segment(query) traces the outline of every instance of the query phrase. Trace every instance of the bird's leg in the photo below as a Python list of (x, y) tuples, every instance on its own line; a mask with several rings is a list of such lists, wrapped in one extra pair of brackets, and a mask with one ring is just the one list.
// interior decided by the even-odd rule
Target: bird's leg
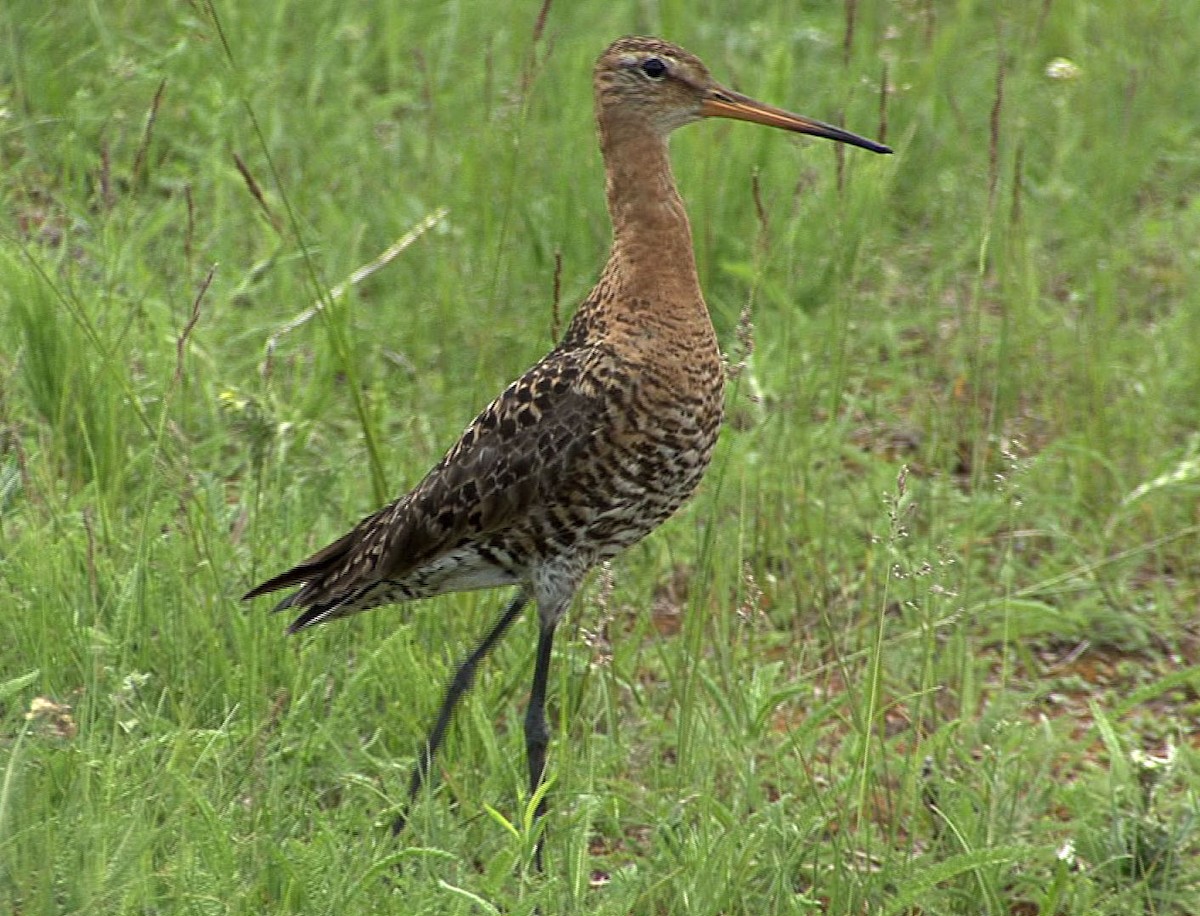
[[(443, 739), (455, 706), (459, 700), (472, 686), (477, 665), (487, 655), (528, 602), (528, 596), (521, 590), (509, 603), (496, 623), (470, 654), (462, 661), (447, 688), (435, 722), (420, 750), (410, 780), (408, 805), (412, 805), (431, 767), (433, 759)], [(394, 820), (392, 829), (393, 835), (399, 834), (405, 827), (407, 819), (407, 809)]]
[[(545, 706), (548, 676), (553, 638), (557, 619), (548, 622), (539, 615), (540, 625), (534, 676), (530, 698), (525, 717), (525, 733), (531, 797), (539, 790), (544, 775), (546, 754), (549, 737)], [(534, 853), (535, 867), (540, 873), (543, 869), (541, 837), (536, 842)], [(545, 813), (546, 804), (544, 795), (538, 802), (534, 812), (535, 821)]]

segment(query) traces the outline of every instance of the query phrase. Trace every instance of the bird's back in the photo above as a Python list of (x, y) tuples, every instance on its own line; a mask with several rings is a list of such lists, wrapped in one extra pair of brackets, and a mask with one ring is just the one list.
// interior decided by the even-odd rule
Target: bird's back
[(693, 493), (710, 459), (721, 418), (721, 365), (710, 325), (692, 343), (673, 338), (647, 345), (644, 328), (632, 337), (611, 302), (591, 298), (581, 308), (560, 345), (505, 390), (466, 429), (458, 441), (412, 491), (362, 521), (347, 534), (293, 568), (255, 588), (248, 597), (299, 585), (278, 607), (303, 609), (292, 630), (393, 602), (510, 583), (525, 583), (536, 596), (550, 588), (572, 592), (588, 568), (633, 544), (671, 515)]

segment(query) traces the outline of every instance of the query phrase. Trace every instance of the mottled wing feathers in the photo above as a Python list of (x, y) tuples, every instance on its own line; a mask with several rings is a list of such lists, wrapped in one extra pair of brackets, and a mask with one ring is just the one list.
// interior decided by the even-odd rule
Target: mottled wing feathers
[(384, 579), (403, 587), (406, 579), (447, 552), (503, 529), (520, 518), (538, 501), (546, 501), (571, 475), (571, 468), (603, 423), (604, 401), (598, 392), (585, 388), (588, 377), (577, 351), (554, 351), (509, 387), (475, 418), (452, 448), (412, 491), (362, 521), (350, 532), (286, 572), (264, 582), (246, 594), (246, 599), (295, 585), (302, 586), (275, 609), (308, 608), (289, 628), (293, 630), (357, 610), (356, 605)]

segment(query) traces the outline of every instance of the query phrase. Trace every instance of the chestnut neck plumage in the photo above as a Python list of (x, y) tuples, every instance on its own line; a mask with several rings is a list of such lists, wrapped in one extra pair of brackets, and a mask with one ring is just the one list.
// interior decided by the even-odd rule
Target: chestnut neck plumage
[(605, 272), (640, 301), (640, 307), (659, 314), (671, 324), (683, 322), (709, 323), (696, 270), (689, 222), (671, 170), (666, 136), (642, 118), (601, 109), (598, 119), (601, 149), (606, 169), (606, 197), (613, 228), (613, 248)]

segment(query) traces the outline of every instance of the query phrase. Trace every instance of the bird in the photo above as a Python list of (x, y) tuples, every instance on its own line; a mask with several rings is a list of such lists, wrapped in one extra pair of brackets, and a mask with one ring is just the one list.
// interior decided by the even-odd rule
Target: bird
[[(710, 117), (741, 120), (844, 143), (877, 153), (892, 153), (891, 148), (838, 127), (756, 101), (717, 83), (698, 56), (659, 38), (628, 36), (612, 42), (597, 59), (593, 74), (595, 116), (612, 230), (611, 253), (595, 287), (579, 306), (558, 344), (479, 413), (436, 465), (412, 489), (300, 563), (249, 590), (244, 600), (295, 587), (275, 608), (297, 612), (289, 634), (384, 605), (470, 590), (515, 585), (517, 590), (487, 634), (459, 664), (413, 766), (406, 807), (392, 827), (399, 834), (427, 776), (459, 700), (472, 686), (477, 668), (531, 599), (537, 607), (537, 645), (524, 729), (530, 796), (542, 787), (549, 737), (545, 708), (554, 633), (589, 570), (619, 554), (658, 527), (694, 494), (709, 464), (723, 419), (725, 372), (718, 340), (700, 288), (689, 221), (671, 170), (667, 136), (684, 125)], [(533, 812), (539, 819), (547, 810), (544, 793)], [(542, 868), (541, 835), (535, 845), (536, 865)]]

